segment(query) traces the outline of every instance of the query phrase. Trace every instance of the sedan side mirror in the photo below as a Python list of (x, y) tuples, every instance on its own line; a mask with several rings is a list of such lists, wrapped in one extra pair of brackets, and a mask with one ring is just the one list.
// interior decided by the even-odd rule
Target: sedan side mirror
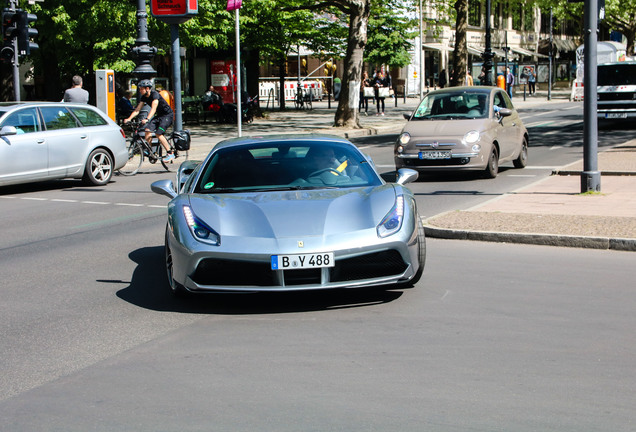
[(506, 117), (512, 115), (512, 110), (511, 110), (507, 108), (500, 108), (499, 113), (501, 117)]
[(410, 120), (410, 117), (411, 119), (413, 113), (411, 112), (407, 113), (404, 113), (403, 116), (406, 120)]
[(15, 135), (17, 134), (17, 130), (16, 127), (12, 126), (3, 126), (0, 130), (0, 136)]
[(173, 182), (170, 180), (159, 180), (151, 184), (151, 190), (156, 193), (162, 195), (166, 196), (172, 199), (177, 196), (177, 192), (175, 191)]

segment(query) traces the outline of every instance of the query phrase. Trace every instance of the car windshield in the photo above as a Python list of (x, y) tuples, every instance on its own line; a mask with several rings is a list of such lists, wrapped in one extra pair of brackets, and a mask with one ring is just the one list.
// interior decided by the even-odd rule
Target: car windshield
[(414, 114), (413, 119), (420, 120), (426, 119), (431, 120), (471, 119), (482, 118), (488, 117), (488, 93), (471, 91), (463, 91), (461, 92), (443, 92), (431, 93), (424, 97)]
[(293, 143), (287, 142), (283, 145), (277, 144), (230, 147), (221, 149), (214, 153), (205, 166), (195, 188), (194, 193), (226, 193), (258, 191), (361, 187), (382, 184), (381, 180), (361, 153), (349, 146), (331, 142)]

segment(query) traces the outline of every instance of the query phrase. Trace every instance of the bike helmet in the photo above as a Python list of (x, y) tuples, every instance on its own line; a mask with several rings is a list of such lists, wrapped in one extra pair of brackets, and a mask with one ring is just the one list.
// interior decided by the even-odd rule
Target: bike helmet
[(144, 79), (140, 81), (138, 85), (140, 87), (152, 87), (153, 85), (151, 80), (147, 79)]

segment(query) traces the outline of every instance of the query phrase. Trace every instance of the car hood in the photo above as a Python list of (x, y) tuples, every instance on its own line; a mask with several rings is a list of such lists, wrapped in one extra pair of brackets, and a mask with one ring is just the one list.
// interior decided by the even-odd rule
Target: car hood
[(296, 191), (206, 195), (202, 194), (193, 194), (188, 196), (190, 205), (196, 216), (222, 235), (233, 236), (276, 238), (307, 236), (322, 236), (375, 228), (392, 208), (395, 202), (396, 191), (392, 183), (374, 187), (343, 189), (302, 190)]
[(405, 125), (402, 132), (408, 132), (413, 137), (423, 137), (430, 136), (434, 137), (449, 136), (462, 136), (467, 132), (473, 130), (483, 131), (488, 128), (492, 121), (491, 119), (467, 119), (465, 120), (411, 120)]

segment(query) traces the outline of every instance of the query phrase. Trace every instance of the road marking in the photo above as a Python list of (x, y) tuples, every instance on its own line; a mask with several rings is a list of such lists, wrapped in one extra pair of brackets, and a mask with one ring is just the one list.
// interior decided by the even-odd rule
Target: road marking
[(124, 206), (135, 207), (158, 208), (165, 209), (168, 205), (154, 205), (150, 204), (128, 203), (115, 202), (115, 203), (110, 202), (90, 201), (84, 201), (68, 199), (64, 199), (37, 197), (27, 197), (5, 196), (0, 196), (0, 198), (9, 199), (15, 199), (29, 201), (44, 201), (64, 203), (76, 203), (92, 205), (103, 205)]

